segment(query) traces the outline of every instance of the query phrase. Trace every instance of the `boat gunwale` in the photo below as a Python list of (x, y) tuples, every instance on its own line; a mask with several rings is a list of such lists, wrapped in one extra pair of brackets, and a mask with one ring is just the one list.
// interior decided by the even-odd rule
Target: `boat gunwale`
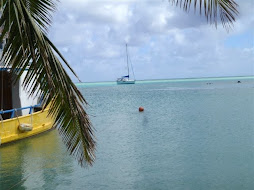
[[(16, 117), (18, 116), (15, 117), (3, 120), (0, 121), (0, 123), (4, 123), (12, 121), (17, 119), (21, 119), (32, 115), (36, 115), (44, 112), (49, 110), (49, 108), (45, 108), (47, 109), (41, 110), (30, 114), (22, 115), (24, 116), (20, 116)], [(49, 115), (48, 113), (48, 115), (47, 118)]]

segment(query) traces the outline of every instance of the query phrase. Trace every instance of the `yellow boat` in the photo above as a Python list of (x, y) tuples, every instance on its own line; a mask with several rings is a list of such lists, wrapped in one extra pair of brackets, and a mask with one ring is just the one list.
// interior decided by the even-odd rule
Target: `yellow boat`
[(17, 83), (13, 84), (11, 83), (12, 77), (10, 73), (10, 69), (6, 68), (0, 67), (0, 127), (0, 145), (32, 136), (46, 131), (52, 128), (54, 121), (48, 114), (48, 109), (41, 110), (40, 99), (39, 97), (31, 97), (22, 87), (22, 83), (24, 79), (26, 73), (24, 72), (20, 79)]
[(32, 136), (46, 131), (52, 128), (53, 124), (53, 120), (52, 118), (48, 116), (48, 109), (47, 109), (33, 113), (23, 116), (0, 121), (0, 145), (6, 143), (18, 140)]

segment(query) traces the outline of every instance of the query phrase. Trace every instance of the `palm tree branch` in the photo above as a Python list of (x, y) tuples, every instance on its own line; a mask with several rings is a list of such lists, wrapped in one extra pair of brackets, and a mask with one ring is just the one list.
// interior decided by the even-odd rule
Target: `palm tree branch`
[(77, 78), (80, 82), (81, 82), (81, 81), (75, 72), (70, 66), (66, 60), (60, 52), (55, 46), (47, 37), (48, 36), (44, 36), (45, 40), (47, 40), (47, 41), (53, 49), (60, 57), (64, 62), (66, 65), (72, 72)]
[[(23, 87), (28, 90), (31, 96), (35, 94), (42, 96), (45, 109), (46, 105), (50, 107), (49, 114), (55, 118), (55, 125), (59, 131), (68, 150), (78, 160), (81, 165), (92, 164), (94, 160), (95, 142), (94, 140), (93, 129), (88, 116), (84, 109), (86, 102), (83, 96), (72, 81), (63, 67), (58, 57), (70, 68), (67, 62), (52, 43), (46, 36), (45, 31), (41, 29), (46, 24), (39, 24), (48, 20), (44, 18), (38, 21), (38, 17), (44, 17), (40, 14), (44, 9), (48, 9), (49, 4), (43, 3), (38, 6), (31, 7), (32, 4), (25, 3), (24, 0), (10, 0), (10, 7), (4, 6), (3, 13), (0, 20), (0, 25), (8, 36), (8, 42), (4, 48), (2, 60), (6, 66), (12, 67), (11, 73), (18, 78), (21, 76), (25, 68), (29, 66), (27, 73), (23, 82)], [(45, 2), (53, 2), (50, 0), (42, 0)], [(5, 23), (11, 23), (10, 27)], [(40, 9), (40, 11), (36, 11), (35, 8)], [(31, 0), (33, 4), (36, 0)], [(12, 16), (10, 18), (8, 10)], [(39, 16), (34, 15), (39, 12)], [(5, 37), (0, 35), (0, 39)], [(14, 69), (16, 68), (23, 68), (21, 69)]]
[(183, 8), (183, 10), (188, 11), (191, 9), (191, 4), (193, 4), (194, 10), (195, 11), (199, 4), (199, 10), (201, 15), (202, 13), (202, 8), (203, 6), (205, 16), (206, 16), (208, 22), (213, 23), (214, 23), (217, 28), (218, 19), (218, 15), (219, 16), (223, 26), (227, 29), (227, 30), (233, 26), (233, 22), (235, 21), (235, 15), (236, 17), (239, 13), (237, 9), (238, 5), (234, 0), (187, 0), (170, 0), (168, 1), (177, 6), (179, 6)]

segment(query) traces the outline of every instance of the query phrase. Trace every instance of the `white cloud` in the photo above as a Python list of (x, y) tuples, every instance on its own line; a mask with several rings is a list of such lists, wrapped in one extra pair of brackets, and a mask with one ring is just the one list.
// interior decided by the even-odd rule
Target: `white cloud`
[[(253, 64), (253, 44), (244, 44), (243, 47), (237, 46), (238, 42), (245, 38), (253, 43), (253, 29), (254, 17), (252, 13), (253, 5), (253, 0), (238, 1), (240, 13), (234, 28), (229, 34), (219, 25), (216, 31), (214, 26), (207, 24), (205, 18), (191, 12), (187, 13), (183, 12), (180, 8), (171, 6), (168, 1), (122, 0), (62, 0), (58, 7), (58, 11), (55, 13), (53, 25), (50, 31), (50, 37), (70, 63), (82, 80), (87, 81), (101, 81), (114, 80), (125, 72), (125, 50), (124, 44), (128, 42), (129, 48), (137, 79), (158, 78), (168, 78), (189, 77), (239, 75), (254, 75)], [(228, 41), (236, 44), (234, 47), (230, 45), (224, 45)], [(252, 31), (252, 36), (244, 34)]]

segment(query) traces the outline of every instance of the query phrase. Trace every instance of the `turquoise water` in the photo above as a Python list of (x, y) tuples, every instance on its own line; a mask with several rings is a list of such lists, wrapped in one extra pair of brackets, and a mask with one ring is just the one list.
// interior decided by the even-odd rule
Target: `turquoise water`
[[(145, 80), (138, 80), (137, 79), (136, 84), (155, 83), (165, 83), (163, 82), (169, 83), (182, 82), (186, 83), (191, 82), (199, 82), (197, 81), (205, 82), (220, 81), (233, 80), (231, 81), (237, 80), (235, 81), (242, 80), (254, 80), (254, 76), (244, 76), (240, 77), (224, 77), (202, 78), (185, 78), (187, 79), (182, 78), (176, 79), (163, 79)], [(118, 84), (114, 81), (110, 81), (106, 82), (93, 82), (81, 83), (77, 83), (75, 84), (79, 87), (90, 87), (101, 86), (109, 86), (116, 85)]]
[[(78, 85), (90, 105), (88, 111), (96, 131), (97, 143), (97, 158), (93, 167), (84, 169), (79, 167), (74, 159), (68, 155), (56, 130), (31, 138), (20, 141), (0, 148), (0, 189), (81, 189), (126, 190), (130, 189), (149, 190), (166, 190), (170, 189), (183, 190), (212, 190), (216, 189), (227, 190), (254, 190), (254, 80), (250, 78), (232, 78), (227, 80), (222, 79), (214, 80), (143, 82), (132, 85), (99, 84), (93, 85)], [(143, 106), (146, 110), (142, 113), (138, 112), (138, 106)], [(236, 82), (241, 79), (241, 83)]]

